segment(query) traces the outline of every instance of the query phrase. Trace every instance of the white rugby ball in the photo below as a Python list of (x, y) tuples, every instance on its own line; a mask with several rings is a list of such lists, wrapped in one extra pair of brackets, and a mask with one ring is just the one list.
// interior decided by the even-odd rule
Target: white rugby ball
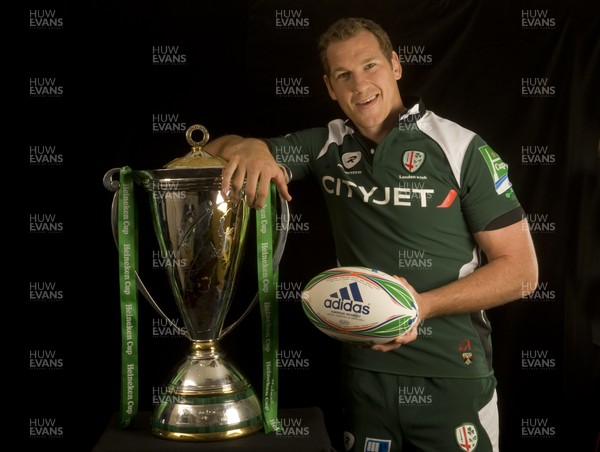
[(301, 295), (303, 309), (311, 323), (324, 333), (341, 341), (355, 344), (368, 345), (385, 343), (408, 331), (418, 317), (418, 308), (410, 291), (397, 279), (383, 272), (363, 267), (338, 267), (321, 272), (309, 281), (304, 288)]

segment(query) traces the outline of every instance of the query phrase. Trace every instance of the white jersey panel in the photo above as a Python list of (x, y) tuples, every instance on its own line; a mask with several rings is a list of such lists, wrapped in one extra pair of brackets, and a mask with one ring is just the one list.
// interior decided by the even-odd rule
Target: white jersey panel
[(318, 159), (324, 155), (331, 144), (335, 143), (339, 146), (341, 146), (346, 135), (351, 135), (354, 133), (353, 129), (349, 128), (344, 121), (340, 119), (336, 119), (328, 123), (328, 128), (329, 132), (327, 141), (318, 153), (317, 158)]
[(476, 134), (469, 130), (464, 128), (453, 122), (438, 116), (430, 111), (427, 111), (417, 122), (419, 129), (438, 143), (448, 160), (452, 171), (458, 185), (460, 186), (461, 180), (461, 169), (465, 154), (469, 144)]

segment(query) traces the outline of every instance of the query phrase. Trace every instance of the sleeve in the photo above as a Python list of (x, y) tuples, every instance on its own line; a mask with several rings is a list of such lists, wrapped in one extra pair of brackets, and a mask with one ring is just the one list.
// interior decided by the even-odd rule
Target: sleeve
[(508, 166), (494, 150), (476, 134), (471, 142), (465, 155), (462, 166), (461, 175), (461, 203), (465, 217), (472, 232), (476, 232), (489, 229), (496, 229), (500, 225), (506, 226), (521, 220), (523, 213), (522, 209), (508, 176)]
[(314, 128), (300, 131), (277, 137), (264, 139), (276, 161), (285, 168), (291, 180), (303, 180), (314, 172), (314, 162), (319, 152), (327, 140), (327, 128)]

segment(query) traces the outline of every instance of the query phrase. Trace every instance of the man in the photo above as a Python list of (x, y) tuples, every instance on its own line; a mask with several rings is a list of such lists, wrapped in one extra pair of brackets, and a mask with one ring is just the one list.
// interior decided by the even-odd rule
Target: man
[[(407, 451), (412, 450), (436, 452), (468, 450), (498, 451), (499, 436), (495, 378), (491, 360), (490, 326), (484, 311), (523, 297), (537, 285), (537, 261), (525, 216), (508, 179), (507, 168), (498, 155), (478, 135), (426, 110), (419, 98), (402, 97), (397, 84), (402, 75), (402, 67), (385, 31), (370, 20), (351, 18), (338, 20), (321, 36), (319, 44), (326, 88), (348, 119), (331, 121), (327, 127), (310, 129), (266, 140), (227, 135), (207, 144), (206, 150), (229, 161), (223, 172), (223, 191), (236, 200), (245, 182), (245, 195), (253, 208), (262, 209), (271, 180), (285, 199), (291, 200), (286, 183), (313, 173), (321, 187), (330, 214), (340, 266), (360, 265), (395, 275), (412, 289), (419, 308), (420, 324), (390, 343), (366, 348), (344, 344), (342, 353), (345, 444), (347, 450)], [(306, 157), (284, 167), (277, 162), (275, 154), (288, 146), (302, 150)]]

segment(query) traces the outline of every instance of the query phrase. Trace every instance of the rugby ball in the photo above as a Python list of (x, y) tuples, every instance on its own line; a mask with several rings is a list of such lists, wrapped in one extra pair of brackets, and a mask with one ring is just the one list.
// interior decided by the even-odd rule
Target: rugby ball
[(383, 272), (363, 267), (338, 267), (321, 272), (308, 282), (301, 293), (301, 298), (303, 309), (311, 323), (322, 332), (343, 342), (365, 345), (370, 345), (388, 342), (408, 331), (418, 317), (418, 308), (410, 291), (397, 279)]

